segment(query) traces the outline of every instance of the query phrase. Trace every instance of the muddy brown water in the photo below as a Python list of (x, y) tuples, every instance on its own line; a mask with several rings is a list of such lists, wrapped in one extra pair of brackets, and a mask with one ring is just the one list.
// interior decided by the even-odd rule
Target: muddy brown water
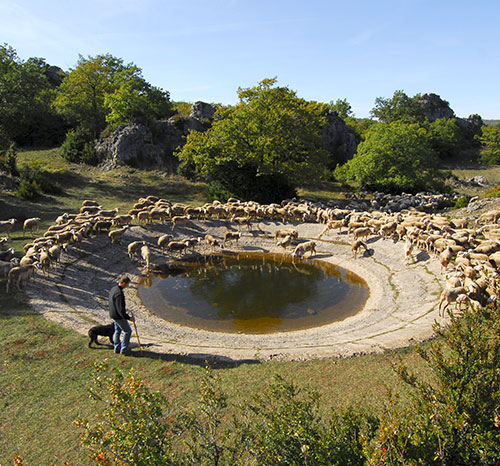
[(260, 334), (307, 329), (342, 320), (359, 312), (363, 307), (369, 295), (368, 287), (365, 281), (355, 274), (338, 266), (318, 260), (299, 260), (278, 254), (247, 253), (235, 255), (209, 255), (198, 261), (186, 263), (179, 262), (167, 272), (146, 277), (139, 288), (139, 296), (142, 302), (152, 313), (165, 320), (188, 327), (212, 331), (235, 333)]

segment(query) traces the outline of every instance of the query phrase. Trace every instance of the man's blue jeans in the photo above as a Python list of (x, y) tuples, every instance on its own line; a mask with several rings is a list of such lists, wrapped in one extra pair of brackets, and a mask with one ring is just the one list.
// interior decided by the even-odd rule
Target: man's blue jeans
[[(128, 351), (128, 348), (132, 331), (131, 327), (126, 319), (121, 319), (117, 320), (114, 320), (114, 325), (115, 331), (113, 340), (114, 342), (114, 349), (115, 353), (122, 353)], [(123, 332), (123, 339), (124, 340), (120, 341), (122, 330)]]

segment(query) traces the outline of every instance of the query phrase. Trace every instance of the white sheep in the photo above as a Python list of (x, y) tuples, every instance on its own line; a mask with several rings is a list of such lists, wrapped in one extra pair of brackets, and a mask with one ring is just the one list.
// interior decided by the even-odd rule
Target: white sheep
[(313, 241), (307, 241), (296, 246), (296, 247), (292, 253), (292, 257), (301, 257), (305, 256), (306, 252), (310, 252), (310, 257), (312, 257), (312, 255), (316, 254), (316, 243)]
[(28, 265), (24, 266), (19, 266), (11, 268), (8, 274), (6, 289), (7, 294), (14, 284), (17, 286), (18, 290), (21, 290), (20, 286), (25, 283), (29, 280), (29, 278), (33, 277), (35, 272), (35, 265)]
[(10, 232), (12, 229), (17, 220), (15, 218), (11, 218), (11, 219), (3, 221), (0, 221), (0, 233), (7, 233), (7, 238), (10, 239)]
[(144, 244), (141, 248), (141, 258), (145, 261), (147, 270), (149, 270), (150, 264), (150, 250), (148, 246)]
[(230, 241), (235, 240), (237, 245), (238, 245), (238, 242), (241, 237), (241, 232), (237, 232), (227, 231), (224, 233), (223, 246), (225, 247), (227, 242)]
[(24, 221), (23, 228), (23, 237), (24, 239), (26, 230), (30, 230), (33, 235), (39, 229), (40, 225), (41, 218), (37, 217), (32, 217), (34, 218), (29, 218)]
[(128, 248), (127, 246), (129, 258), (132, 260), (139, 254), (142, 247), (142, 246), (146, 246), (144, 241), (135, 241), (133, 242), (128, 244)]

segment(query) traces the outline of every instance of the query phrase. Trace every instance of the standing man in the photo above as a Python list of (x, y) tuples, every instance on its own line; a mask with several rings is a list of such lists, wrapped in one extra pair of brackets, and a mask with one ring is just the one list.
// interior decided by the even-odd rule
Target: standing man
[[(112, 288), (109, 293), (109, 305), (110, 317), (114, 322), (114, 327), (115, 331), (114, 336), (114, 353), (130, 354), (129, 343), (132, 331), (128, 321), (136, 322), (134, 316), (128, 315), (126, 311), (125, 300), (123, 289), (128, 287), (130, 283), (130, 278), (127, 276), (123, 276), (120, 280), (119, 284)], [(123, 340), (120, 342), (120, 337), (123, 330)]]

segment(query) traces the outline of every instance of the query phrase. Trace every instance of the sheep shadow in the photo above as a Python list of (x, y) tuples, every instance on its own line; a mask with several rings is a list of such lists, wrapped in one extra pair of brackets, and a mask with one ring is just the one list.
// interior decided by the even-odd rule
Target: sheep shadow
[(415, 258), (415, 263), (422, 262), (429, 260), (430, 258), (429, 254), (425, 251), (420, 251), (419, 253), (414, 256)]

